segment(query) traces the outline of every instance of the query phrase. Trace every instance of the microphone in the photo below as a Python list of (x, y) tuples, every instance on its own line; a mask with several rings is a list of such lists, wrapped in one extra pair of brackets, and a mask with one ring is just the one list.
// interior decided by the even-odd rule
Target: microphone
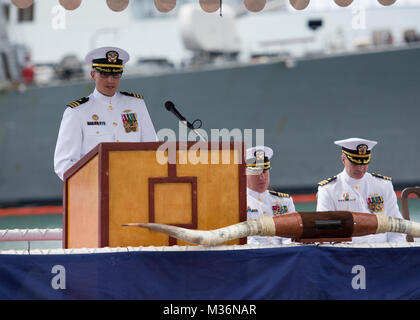
[[(207, 139), (202, 136), (196, 129), (199, 129), (201, 126), (201, 120), (198, 119), (193, 122), (193, 124), (186, 120), (184, 116), (182, 116), (178, 110), (176, 108), (173, 102), (171, 101), (166, 101), (165, 104), (164, 103), (166, 109), (171, 112), (185, 125), (199, 136), (203, 141), (207, 141)], [(200, 123), (198, 127), (194, 127), (194, 123), (195, 123), (198, 122)]]
[(183, 122), (186, 121), (189, 128), (191, 129), (190, 125), (191, 126), (192, 126), (179, 112), (176, 108), (173, 102), (171, 101), (166, 101), (165, 104), (165, 108), (169, 111), (173, 113), (179, 120)]
[(193, 125), (188, 121), (186, 120), (184, 116), (182, 116), (178, 110), (176, 108), (173, 102), (171, 101), (166, 101), (165, 104), (165, 108), (169, 111), (171, 112), (182, 122), (190, 129), (193, 130), (195, 129)]

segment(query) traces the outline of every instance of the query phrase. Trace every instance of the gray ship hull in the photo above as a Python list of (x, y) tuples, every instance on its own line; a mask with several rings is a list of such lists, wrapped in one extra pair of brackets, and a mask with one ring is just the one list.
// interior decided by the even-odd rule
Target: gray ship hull
[[(200, 118), (203, 122), (203, 128), (210, 134), (210, 129), (254, 129), (265, 129), (264, 143), (274, 149), (274, 156), (272, 160), (271, 185), (285, 192), (316, 192), (316, 183), (343, 170), (339, 158), (340, 150), (333, 144), (334, 140), (352, 137), (362, 137), (378, 141), (369, 171), (391, 176), (398, 187), (420, 184), (420, 171), (418, 166), (420, 155), (420, 106), (420, 48), (396, 50), (300, 60), (291, 68), (281, 62), (177, 73), (155, 76), (128, 78), (122, 80), (120, 90), (143, 94), (156, 129), (170, 128), (178, 133), (178, 121), (162, 107), (165, 101), (172, 100), (189, 120)], [(60, 201), (62, 194), (62, 182), (53, 171), (53, 157), (57, 135), (62, 115), (67, 103), (88, 95), (93, 89), (93, 81), (38, 88), (30, 88), (23, 92), (0, 93), (0, 204), (31, 201)]]

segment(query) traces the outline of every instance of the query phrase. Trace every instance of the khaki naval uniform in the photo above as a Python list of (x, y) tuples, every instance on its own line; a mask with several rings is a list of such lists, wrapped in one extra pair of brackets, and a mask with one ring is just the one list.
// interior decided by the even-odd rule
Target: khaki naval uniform
[(87, 153), (98, 144), (102, 142), (156, 142), (157, 138), (155, 130), (144, 101), (140, 95), (123, 92), (117, 92), (111, 97), (103, 95), (95, 89), (93, 93), (87, 97), (78, 100), (69, 104), (63, 115), (57, 141), (54, 158), (54, 168), (57, 175), (62, 179), (65, 172)]
[[(390, 178), (375, 174), (367, 173), (360, 179), (353, 179), (344, 170), (339, 174), (331, 178), (318, 182), (317, 205), (316, 211), (349, 211), (367, 213), (381, 213), (393, 217), (402, 218), (397, 202), (396, 195)], [(405, 242), (406, 235), (398, 233), (383, 233), (379, 234), (357, 237), (353, 237), (352, 242)]]
[[(247, 219), (255, 219), (262, 216), (276, 216), (295, 212), (295, 207), (292, 198), (287, 194), (277, 192), (271, 190), (267, 190), (261, 194), (248, 188), (247, 191)], [(253, 236), (247, 238), (247, 244), (282, 244), (291, 243), (291, 239), (275, 236), (269, 237)]]

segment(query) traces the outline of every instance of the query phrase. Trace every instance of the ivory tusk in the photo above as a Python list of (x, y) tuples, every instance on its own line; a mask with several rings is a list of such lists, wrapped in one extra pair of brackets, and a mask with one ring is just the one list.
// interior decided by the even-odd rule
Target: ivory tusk
[(375, 214), (377, 218), (378, 222), (378, 226), (376, 232), (376, 233), (393, 232), (400, 233), (404, 233), (410, 235), (414, 237), (420, 237), (420, 223), (415, 222), (408, 220), (387, 216), (384, 214)]
[(404, 233), (416, 237), (420, 237), (420, 223), (402, 219), (387, 216), (383, 214), (373, 214), (343, 211), (328, 211), (326, 212), (306, 212), (287, 214), (281, 216), (271, 217), (263, 217), (239, 223), (218, 229), (208, 231), (188, 229), (174, 226), (155, 223), (130, 223), (122, 226), (132, 226), (146, 228), (150, 230), (164, 233), (170, 236), (190, 243), (204, 245), (217, 245), (228, 241), (255, 235), (262, 236), (277, 236), (293, 238), (298, 241), (301, 239), (335, 239), (340, 238), (347, 239), (354, 236), (361, 236), (378, 233), (391, 232)]
[(165, 233), (172, 237), (185, 241), (196, 244), (213, 246), (232, 240), (254, 235), (275, 236), (275, 225), (272, 217), (260, 217), (260, 218), (239, 223), (218, 229), (206, 231), (188, 229), (174, 226), (155, 223), (129, 223), (122, 226), (132, 226), (146, 228), (150, 230)]

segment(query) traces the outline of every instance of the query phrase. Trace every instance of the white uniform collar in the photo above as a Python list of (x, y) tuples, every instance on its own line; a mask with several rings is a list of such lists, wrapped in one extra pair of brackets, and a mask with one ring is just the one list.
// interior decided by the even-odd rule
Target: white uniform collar
[(250, 197), (251, 196), (255, 198), (258, 198), (262, 196), (268, 192), (268, 190), (264, 191), (263, 193), (259, 193), (249, 188), (247, 188), (247, 193)]
[(361, 179), (355, 179), (349, 176), (344, 168), (341, 174), (342, 174), (343, 180), (347, 183), (353, 186), (362, 183), (366, 177), (367, 173), (367, 171)]
[(112, 97), (106, 96), (104, 95), (97, 90), (95, 86), (95, 89), (93, 93), (94, 98), (100, 100), (100, 101), (104, 101), (110, 103), (114, 101), (117, 95), (117, 91)]

